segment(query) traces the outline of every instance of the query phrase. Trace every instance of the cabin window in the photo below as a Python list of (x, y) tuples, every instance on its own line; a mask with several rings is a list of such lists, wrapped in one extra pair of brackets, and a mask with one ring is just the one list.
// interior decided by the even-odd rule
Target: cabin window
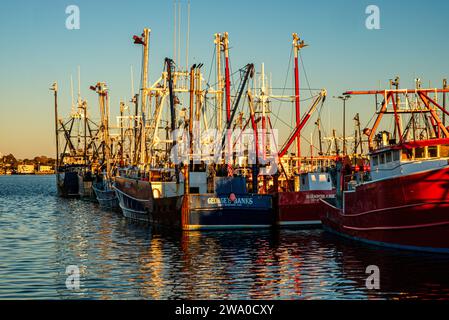
[(440, 157), (449, 157), (449, 145), (443, 145), (441, 146), (440, 147)]
[(380, 161), (379, 160), (380, 164), (385, 164), (385, 154), (381, 154), (379, 155)]
[(438, 147), (436, 146), (429, 146), (428, 149), (428, 157), (430, 158), (434, 158), (438, 157)]
[(415, 151), (415, 159), (420, 159), (425, 158), (425, 147), (419, 147), (421, 148), (416, 148)]
[(193, 194), (199, 194), (200, 192), (199, 187), (190, 187), (190, 193)]
[(394, 151), (393, 152), (393, 161), (399, 161), (400, 159), (400, 151), (396, 150)]
[(328, 181), (327, 176), (324, 174), (320, 174), (319, 176), (319, 180), (320, 182), (324, 182)]
[(412, 151), (410, 150), (403, 150), (402, 153), (402, 160), (411, 160), (412, 158)]
[(391, 152), (388, 152), (385, 154), (386, 158), (386, 163), (392, 162), (392, 156)]
[(378, 156), (373, 156), (372, 158), (373, 166), (378, 166), (379, 163)]

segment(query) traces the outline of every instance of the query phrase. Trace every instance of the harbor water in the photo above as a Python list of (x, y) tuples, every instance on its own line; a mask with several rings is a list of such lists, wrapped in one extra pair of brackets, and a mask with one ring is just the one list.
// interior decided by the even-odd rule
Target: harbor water
[[(101, 211), (97, 204), (78, 200), (61, 199), (56, 196), (55, 176), (0, 176), (0, 299), (384, 299), (449, 299), (449, 256), (386, 249), (365, 245), (336, 237), (321, 230), (278, 230), (226, 232), (175, 232), (165, 229), (155, 229), (148, 225), (128, 221), (118, 212)], [(80, 271), (80, 290), (68, 290), (66, 283), (68, 266), (77, 266)], [(378, 266), (380, 289), (367, 289), (367, 266)]]

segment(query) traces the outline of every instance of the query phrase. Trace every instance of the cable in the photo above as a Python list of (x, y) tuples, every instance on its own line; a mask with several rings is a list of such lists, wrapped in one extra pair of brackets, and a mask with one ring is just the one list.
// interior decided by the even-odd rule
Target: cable
[[(287, 69), (286, 76), (284, 83), (284, 87), (281, 95), (283, 96), (285, 92), (287, 83), (288, 77), (290, 71), (292, 56), (293, 52), (293, 48), (291, 48), (288, 67)], [(276, 119), (274, 123), (274, 127), (276, 127), (277, 120), (279, 115), (282, 103), (283, 102), (280, 102), (278, 107), (278, 111), (276, 115)]]
[(310, 84), (309, 81), (305, 67), (302, 56), (301, 51), (299, 51), (299, 55), (300, 57), (301, 63), (304, 73), (308, 87), (310, 96), (312, 93), (310, 88)]

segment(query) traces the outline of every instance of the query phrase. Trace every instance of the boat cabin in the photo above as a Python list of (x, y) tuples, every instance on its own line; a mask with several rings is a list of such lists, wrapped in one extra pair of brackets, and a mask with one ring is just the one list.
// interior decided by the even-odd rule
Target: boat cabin
[(396, 145), (385, 147), (372, 152), (370, 156), (371, 172), (372, 180), (377, 180), (384, 179), (401, 175), (405, 175), (443, 167), (448, 165), (449, 153), (449, 139), (444, 139), (447, 144), (440, 144), (442, 139), (435, 139), (433, 140), (424, 140), (404, 143)]
[(333, 188), (331, 178), (328, 172), (311, 172), (309, 173), (302, 173), (300, 176), (300, 191), (325, 190), (332, 190)]

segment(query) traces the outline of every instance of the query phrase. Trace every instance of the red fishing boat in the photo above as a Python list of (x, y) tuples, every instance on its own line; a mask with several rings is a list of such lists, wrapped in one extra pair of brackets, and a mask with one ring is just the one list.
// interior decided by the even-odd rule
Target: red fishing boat
[(287, 227), (304, 227), (321, 225), (320, 214), (321, 207), (320, 203), (320, 199), (331, 199), (335, 198), (335, 189), (332, 183), (329, 172), (311, 172), (300, 174), (300, 191), (293, 191), (279, 192), (274, 195), (274, 206), (276, 213), (277, 225)]
[[(448, 115), (445, 106), (438, 103), (438, 94), (446, 95), (449, 89), (419, 89), (412, 90), (396, 90), (347, 92), (346, 95), (383, 95), (384, 99), (372, 128), (363, 130), (368, 139), (371, 176), (357, 172), (349, 172), (342, 162), (337, 162), (337, 195), (335, 200), (322, 200), (323, 208), (321, 217), (324, 227), (330, 231), (354, 239), (378, 245), (413, 250), (449, 253), (449, 132), (440, 117), (441, 114)], [(384, 131), (377, 132), (383, 116), (389, 114), (394, 116), (394, 134)], [(408, 124), (403, 128), (404, 123)]]
[[(294, 96), (296, 119), (296, 126), (284, 145), (278, 153), (281, 165), (279, 166), (281, 185), (278, 185), (278, 177), (275, 177), (273, 200), (276, 217), (276, 223), (278, 226), (291, 227), (307, 227), (321, 225), (320, 217), (320, 199), (331, 198), (335, 198), (335, 191), (328, 170), (330, 165), (333, 161), (332, 157), (319, 157), (308, 159), (310, 163), (315, 163), (306, 171), (301, 164), (301, 146), (300, 142), (301, 132), (310, 119), (320, 103), (323, 104), (326, 98), (327, 93), (324, 89), (315, 97), (310, 108), (301, 119), (300, 101), (299, 60), (299, 51), (303, 48), (307, 46), (299, 37), (296, 33), (293, 33), (294, 70), (295, 88), (295, 96)], [(296, 143), (297, 156), (292, 158), (287, 156), (288, 150)], [(292, 170), (285, 170), (285, 162), (289, 163)], [(271, 121), (269, 123), (271, 127)]]

